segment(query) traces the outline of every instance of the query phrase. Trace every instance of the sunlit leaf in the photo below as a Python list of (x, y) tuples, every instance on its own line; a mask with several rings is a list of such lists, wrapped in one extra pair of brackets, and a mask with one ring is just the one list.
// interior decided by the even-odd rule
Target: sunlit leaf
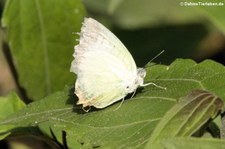
[(200, 149), (223, 149), (225, 145), (225, 141), (223, 140), (208, 138), (201, 139), (199, 138), (172, 138), (170, 139), (164, 140), (162, 143), (165, 148), (168, 149)]
[[(14, 93), (13, 93), (9, 94), (10, 95), (4, 97), (0, 97), (0, 120), (4, 120), (3, 119), (8, 117), (10, 115), (18, 111), (26, 106), (24, 102)], [(10, 132), (6, 132), (8, 130), (16, 126), (12, 125), (2, 125), (0, 128), (0, 139), (2, 139), (6, 136), (10, 134)], [(1, 132), (5, 132), (5, 133), (1, 133)]]
[[(166, 90), (152, 86), (148, 86), (143, 88), (139, 88), (135, 96), (131, 99), (126, 99), (119, 109), (116, 108), (122, 103), (119, 102), (104, 109), (100, 110), (96, 110), (92, 108), (90, 112), (86, 113), (82, 110), (81, 106), (75, 106), (77, 99), (74, 94), (74, 88), (65, 88), (64, 91), (58, 92), (47, 97), (42, 100), (34, 102), (18, 113), (0, 122), (0, 125), (17, 125), (13, 131), (20, 127), (38, 126), (42, 131), (52, 137), (51, 128), (58, 141), (62, 142), (62, 131), (66, 131), (66, 138), (68, 146), (72, 148), (90, 148), (94, 147), (111, 148), (121, 148), (125, 147), (130, 148), (144, 148), (153, 131), (159, 122), (164, 116), (166, 112), (180, 100), (180, 98), (186, 96), (191, 90), (198, 89), (207, 90), (225, 100), (224, 90), (225, 70), (223, 65), (208, 60), (198, 64), (191, 60), (186, 60), (178, 59), (169, 66), (161, 65), (156, 65), (147, 68), (147, 74), (145, 82), (153, 82), (160, 86), (168, 88)], [(205, 118), (199, 120), (196, 126), (205, 122)]]
[(7, 28), (8, 40), (12, 56), (18, 75), (20, 85), (25, 88), (26, 92), (31, 99), (39, 99), (51, 93), (62, 89), (65, 85), (65, 84), (73, 82), (74, 78), (73, 74), (69, 72), (70, 64), (73, 58), (72, 56), (73, 48), (76, 43), (75, 40), (77, 37), (74, 33), (80, 31), (80, 26), (84, 16), (84, 9), (80, 1), (81, 0), (46, 0), (7, 0), (2, 20), (3, 26)]
[(184, 98), (180, 100), (177, 104), (168, 111), (157, 126), (153, 133), (152, 134), (151, 138), (146, 147), (146, 149), (151, 148), (158, 149), (163, 148), (161, 144), (160, 144), (162, 140), (169, 138), (176, 137), (186, 137), (190, 136), (194, 133), (204, 124), (209, 120), (215, 118), (216, 115), (223, 110), (223, 101), (218, 97), (206, 91), (198, 90), (194, 90)]

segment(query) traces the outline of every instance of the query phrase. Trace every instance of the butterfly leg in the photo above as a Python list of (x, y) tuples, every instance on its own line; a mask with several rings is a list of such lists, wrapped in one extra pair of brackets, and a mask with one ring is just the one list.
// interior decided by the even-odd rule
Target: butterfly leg
[(119, 106), (115, 109), (112, 111), (115, 111), (119, 109), (123, 103), (125, 99), (125, 97), (124, 97), (121, 102)]
[(144, 84), (140, 85), (143, 87), (147, 86), (152, 85), (158, 88), (166, 90), (168, 88), (160, 86), (155, 84), (156, 83), (151, 82), (149, 83)]
[(89, 112), (91, 108), (89, 105), (87, 110), (86, 107), (82, 107), (82, 110), (85, 112)]
[(133, 98), (135, 94), (137, 89), (135, 89), (131, 97), (132, 98)]

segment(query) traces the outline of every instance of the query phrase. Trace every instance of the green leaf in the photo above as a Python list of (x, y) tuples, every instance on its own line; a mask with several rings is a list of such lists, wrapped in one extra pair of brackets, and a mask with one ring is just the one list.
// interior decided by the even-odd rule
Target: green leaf
[[(206, 90), (218, 96), (223, 100), (225, 100), (225, 95), (224, 93), (225, 89), (225, 85), (223, 81), (224, 80), (225, 68), (222, 64), (217, 63), (211, 60), (206, 60), (197, 65), (193, 60), (176, 59), (170, 66), (160, 65), (154, 66), (149, 69), (148, 74), (145, 79), (146, 82), (153, 82), (156, 84), (167, 88), (167, 91), (165, 92), (160, 93), (161, 96), (166, 96), (170, 95), (171, 97), (176, 99), (184, 96), (188, 94), (191, 90), (195, 89), (199, 89)], [(155, 88), (151, 86), (150, 86), (146, 88), (146, 93), (150, 92), (154, 94), (158, 91), (157, 90), (152, 88)]]
[(9, 94), (10, 95), (4, 97), (0, 97), (0, 120), (1, 120), (12, 114), (21, 109), (25, 107), (27, 105), (15, 94), (17, 93), (13, 93)]
[(199, 149), (224, 149), (225, 143), (225, 141), (223, 140), (208, 138), (201, 139), (197, 138), (170, 138), (172, 139), (167, 139), (162, 142), (163, 146), (167, 149)]
[(158, 148), (163, 148), (160, 144), (160, 142), (164, 139), (175, 137), (186, 137), (191, 135), (210, 119), (213, 119), (218, 113), (222, 111), (223, 107), (223, 101), (218, 97), (206, 91), (198, 90), (194, 90), (188, 95), (182, 99), (173, 107), (168, 111), (157, 126), (152, 134), (151, 138), (146, 147), (146, 149), (151, 148), (157, 149)]
[(73, 74), (69, 72), (70, 64), (72, 60), (73, 48), (75, 44), (75, 39), (78, 37), (72, 33), (80, 31), (81, 20), (83, 21), (84, 14), (84, 9), (80, 1), (81, 0), (46, 0), (8, 0), (5, 7), (2, 22), (3, 26), (7, 28), (8, 40), (15, 66), (18, 72), (19, 80), (20, 84), (26, 89), (28, 96), (33, 99), (39, 99), (51, 93), (62, 89), (65, 85), (65, 84), (73, 82), (74, 78)]
[[(97, 144), (116, 147), (117, 145), (122, 143), (129, 144), (130, 141), (134, 141), (136, 145), (140, 144), (136, 141), (135, 141), (138, 136), (146, 140), (149, 136), (155, 125), (160, 119), (163, 116), (164, 110), (173, 105), (174, 101), (164, 101), (163, 99), (153, 100), (137, 98), (138, 100), (134, 99), (126, 101), (126, 107), (124, 103), (122, 107), (115, 111), (119, 104), (114, 105), (109, 107), (104, 110), (86, 113), (83, 111), (81, 107), (74, 107), (76, 101), (74, 95), (70, 95), (74, 93), (74, 87), (69, 91), (68, 87), (62, 92), (58, 92), (42, 100), (33, 103), (19, 113), (0, 122), (0, 125), (13, 124), (17, 125), (17, 127), (27, 127), (40, 126), (43, 131), (44, 127), (48, 130), (45, 132), (50, 134), (49, 130), (51, 127), (58, 137), (58, 141), (62, 138), (60, 130), (65, 130), (67, 133), (67, 141), (70, 146), (76, 148), (77, 146), (81, 147), (83, 142), (85, 143), (85, 146), (91, 146)], [(155, 108), (160, 109), (160, 107), (162, 112), (155, 113)], [(127, 136), (132, 136), (129, 139), (123, 138)], [(124, 132), (119, 135), (118, 136), (118, 132)], [(161, 105), (163, 101), (164, 105)], [(141, 107), (137, 107), (141, 104)], [(12, 130), (16, 132), (16, 129)], [(124, 140), (121, 143), (121, 139)], [(111, 135), (106, 135), (109, 133)], [(143, 137), (143, 132), (145, 134)]]
[[(0, 97), (0, 120), (2, 120), (12, 114), (25, 107), (26, 106), (24, 102), (22, 102), (20, 98), (14, 93), (9, 94), (8, 96), (4, 97)], [(5, 137), (10, 134), (10, 132), (6, 132), (6, 131), (11, 129), (12, 128), (16, 126), (12, 125), (5, 125), (4, 127), (4, 125), (0, 127), (0, 140), (4, 138)], [(1, 132), (5, 132), (6, 133), (1, 133)]]
[(50, 129), (52, 129), (58, 141), (62, 142), (62, 131), (65, 131), (67, 135), (66, 137), (69, 148), (90, 148), (94, 147), (111, 148), (121, 148), (125, 147), (130, 148), (144, 148), (152, 133), (158, 123), (169, 109), (182, 97), (186, 96), (192, 89), (201, 89), (208, 90), (224, 99), (225, 99), (224, 91), (225, 67), (215, 62), (208, 60), (198, 64), (191, 60), (178, 59), (169, 66), (161, 65), (156, 65), (147, 68), (147, 74), (145, 82), (153, 82), (163, 87), (167, 87), (167, 91), (153, 86), (149, 86), (138, 89), (135, 97), (131, 99), (126, 100), (118, 110), (116, 110), (121, 102), (119, 102), (104, 109), (100, 110), (92, 110), (91, 112), (85, 113), (80, 106), (75, 106), (77, 99), (73, 93), (75, 88), (65, 88), (65, 90), (51, 95), (39, 101), (34, 102), (29, 105), (23, 110), (16, 114), (0, 122), (0, 125), (17, 125), (12, 131), (14, 131), (20, 127), (38, 126), (42, 131), (50, 136), (52, 136)]

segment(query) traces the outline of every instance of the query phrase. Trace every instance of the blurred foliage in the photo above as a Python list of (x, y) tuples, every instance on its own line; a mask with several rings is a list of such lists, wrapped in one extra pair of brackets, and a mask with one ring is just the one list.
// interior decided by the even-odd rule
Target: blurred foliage
[[(225, 51), (225, 39), (223, 32), (217, 31), (219, 30), (223, 31), (225, 27), (223, 16), (225, 16), (225, 6), (181, 6), (180, 2), (197, 2), (195, 1), (169, 0), (152, 1), (154, 0), (98, 0), (94, 1), (90, 0), (83, 0), (84, 3), (91, 16), (105, 22), (124, 43), (136, 59), (138, 66), (142, 66), (149, 61), (158, 53), (163, 50), (166, 52), (155, 61), (168, 64), (177, 58), (193, 58), (198, 61), (212, 57), (218, 53), (225, 55), (222, 51)], [(216, 0), (215, 2), (224, 2), (224, 0)], [(216, 59), (216, 56), (214, 59), (221, 62), (221, 59)], [(223, 65), (225, 61), (222, 61)]]
[(115, 30), (115, 32), (131, 52), (138, 66), (142, 67), (161, 51), (164, 50), (166, 51), (156, 59), (155, 62), (166, 64), (169, 64), (177, 58), (191, 58), (196, 51), (198, 44), (207, 34), (207, 30), (203, 25), (199, 24), (186, 24), (188, 25), (174, 26), (160, 26), (147, 29), (142, 29), (129, 31), (123, 30)]
[(190, 22), (197, 21), (201, 17), (198, 15), (196, 15), (194, 8), (180, 7), (180, 0), (162, 0), (158, 1), (150, 0), (131, 0), (133, 1), (127, 0), (98, 0), (94, 1), (90, 0), (83, 0), (85, 5), (94, 15), (98, 16), (100, 15), (110, 17), (116, 24), (122, 28), (127, 29), (132, 29), (147, 28), (151, 27), (172, 24), (185, 24)]

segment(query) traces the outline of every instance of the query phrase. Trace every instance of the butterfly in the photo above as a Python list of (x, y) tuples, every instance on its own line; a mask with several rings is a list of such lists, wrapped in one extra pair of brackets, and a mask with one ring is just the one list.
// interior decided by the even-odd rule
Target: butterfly
[(77, 77), (75, 84), (75, 93), (79, 99), (77, 105), (82, 104), (83, 108), (93, 106), (97, 108), (104, 108), (119, 100), (124, 99), (127, 94), (137, 91), (135, 90), (140, 86), (144, 86), (155, 83), (150, 83), (144, 84), (144, 79), (146, 75), (146, 72), (144, 68), (137, 68), (136, 64), (132, 56), (127, 49), (117, 37), (103, 25), (97, 21), (91, 18), (85, 18), (83, 24), (81, 28), (79, 44), (74, 47), (75, 51), (73, 55), (74, 59), (71, 64), (71, 68), (70, 71), (75, 73)]

